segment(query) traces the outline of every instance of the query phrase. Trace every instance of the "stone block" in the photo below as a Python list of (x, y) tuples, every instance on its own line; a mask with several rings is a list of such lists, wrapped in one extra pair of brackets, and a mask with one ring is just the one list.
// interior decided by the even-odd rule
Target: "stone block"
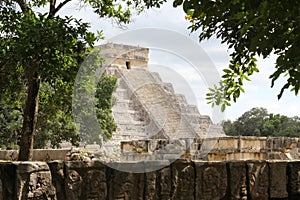
[(36, 162), (27, 161), (23, 162), (12, 162), (17, 166), (16, 171), (17, 169), (17, 174), (30, 173), (41, 171), (49, 171), (49, 167), (48, 167), (47, 163), (43, 162)]
[(61, 160), (65, 160), (65, 158), (67, 154), (70, 150), (71, 149), (34, 149), (33, 152), (33, 161), (44, 161)]
[(0, 150), (0, 160), (6, 160), (13, 161), (17, 160), (18, 156), (18, 151), (16, 150)]
[(241, 152), (236, 154), (240, 154), (237, 160), (261, 160), (262, 156), (263, 155), (259, 152)]
[(52, 183), (55, 188), (56, 192), (56, 196), (58, 200), (62, 199), (66, 199), (65, 194), (65, 189), (64, 166), (64, 162), (62, 161), (51, 161), (53, 162), (48, 162), (48, 166), (49, 166), (52, 177)]
[(246, 162), (240, 161), (232, 161), (234, 162), (229, 162), (228, 161), (227, 166), (229, 170), (228, 172), (229, 190), (229, 194), (228, 194), (230, 198), (227, 199), (236, 200), (246, 200), (247, 198), (247, 190), (246, 181), (247, 177), (246, 172)]
[(194, 194), (195, 174), (193, 163), (188, 161), (189, 160), (176, 160), (175, 162), (171, 164), (172, 172), (172, 194), (171, 199), (186, 200), (193, 200), (195, 199)]
[(300, 161), (295, 161), (297, 162), (292, 162), (288, 163), (288, 168), (287, 172), (288, 176), (288, 186), (289, 199), (300, 199)]
[(227, 157), (227, 154), (223, 152), (218, 151), (214, 153), (209, 153), (207, 157), (208, 161), (226, 161)]
[(3, 200), (3, 191), (2, 186), (3, 188), (2, 183), (2, 171), (0, 167), (0, 200)]
[(230, 138), (220, 138), (218, 142), (218, 148), (221, 149), (229, 149), (233, 150), (238, 148), (238, 139), (232, 137)]
[(267, 137), (261, 137), (260, 139), (259, 137), (260, 145), (260, 150), (268, 148), (267, 147)]
[(284, 138), (284, 146), (282, 147), (287, 148), (295, 148), (297, 146), (298, 140), (297, 138)]
[(129, 153), (133, 152), (140, 153), (147, 153), (148, 151), (148, 143), (150, 143), (146, 140), (137, 140), (133, 141), (121, 141), (121, 147), (122, 153)]
[(170, 200), (171, 196), (171, 179), (172, 181), (171, 173), (171, 169), (169, 166), (158, 171), (158, 175), (159, 197), (160, 200)]
[(241, 146), (241, 150), (250, 150), (254, 151), (252, 150), (257, 150), (259, 151), (261, 147), (261, 143), (259, 139), (255, 138), (241, 138), (240, 144)]
[(269, 198), (268, 192), (269, 184), (269, 167), (266, 162), (254, 161), (256, 162), (248, 162), (247, 164), (248, 182), (249, 192), (249, 196), (253, 199), (268, 200)]
[(200, 150), (206, 152), (206, 151), (208, 152), (216, 148), (218, 148), (218, 139), (216, 138), (207, 138), (209, 139), (204, 139)]
[(13, 199), (17, 199), (16, 192), (15, 181), (16, 183), (16, 166), (11, 163), (5, 162), (1, 162), (0, 165), (0, 178), (1, 186), (0, 191), (1, 189), (0, 196), (0, 200)]
[(196, 184), (195, 188), (196, 192), (195, 191), (196, 196), (195, 199), (200, 200), (217, 200), (225, 198), (227, 187), (227, 172), (226, 163), (222, 162), (195, 162), (196, 174)]
[(107, 199), (107, 183), (106, 170), (107, 168), (101, 161), (87, 162), (88, 163), (75, 161), (71, 162), (65, 162), (65, 186), (66, 200), (84, 199), (86, 200), (103, 199)]
[(157, 172), (153, 171), (155, 172), (149, 172), (145, 174), (145, 195), (144, 193), (145, 199), (150, 200), (157, 200), (159, 199), (158, 186), (158, 179)]
[(15, 190), (17, 197), (17, 199), (22, 200), (30, 200), (47, 199), (56, 200), (56, 193), (55, 188), (52, 184), (52, 178), (51, 173), (48, 166), (46, 162), (16, 162), (12, 163), (16, 166), (16, 173), (15, 186)]
[(284, 146), (285, 138), (283, 137), (279, 137), (275, 138), (271, 138), (272, 142), (272, 150), (281, 150)]
[(107, 163), (107, 165), (111, 168), (116, 169), (114, 170), (120, 171), (132, 173), (144, 173), (145, 171), (145, 166), (143, 161), (124, 161), (122, 162), (115, 162)]
[(163, 160), (170, 160), (168, 161), (172, 162), (178, 159), (179, 157), (180, 159), (180, 153), (167, 153), (163, 154)]
[(109, 190), (108, 191), (108, 195), (109, 199), (114, 200), (131, 200), (135, 199), (138, 200), (142, 200), (143, 198), (145, 186), (144, 182), (145, 178), (143, 173), (130, 173), (122, 171), (119, 171), (115, 169), (110, 169), (110, 173), (108, 185)]
[(287, 198), (288, 197), (287, 186), (287, 181), (288, 183), (287, 176), (287, 162), (277, 161), (270, 161), (268, 162), (269, 166), (269, 182), (270, 198), (273, 199)]
[(170, 165), (170, 162), (167, 160), (155, 160), (151, 161), (147, 160), (149, 161), (143, 161), (144, 165), (144, 172), (151, 172), (159, 170), (164, 168)]

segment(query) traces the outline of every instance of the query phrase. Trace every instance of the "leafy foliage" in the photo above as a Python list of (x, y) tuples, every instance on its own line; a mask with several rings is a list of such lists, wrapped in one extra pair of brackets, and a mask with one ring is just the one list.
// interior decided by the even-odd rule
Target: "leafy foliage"
[[(19, 160), (30, 160), (32, 156), (33, 140), (34, 133), (36, 130), (36, 146), (40, 147), (44, 145), (44, 141), (50, 138), (53, 141), (52, 146), (57, 146), (58, 142), (62, 140), (70, 140), (74, 143), (78, 142), (78, 136), (74, 134), (76, 127), (72, 122), (71, 101), (71, 96), (73, 91), (75, 78), (80, 65), (98, 37), (93, 33), (88, 31), (89, 24), (68, 16), (62, 17), (57, 14), (64, 6), (72, 0), (66, 0), (58, 2), (55, 0), (10, 0), (0, 2), (0, 78), (1, 76), (0, 89), (6, 96), (5, 101), (1, 101), (1, 105), (10, 102), (16, 106), (9, 106), (3, 107), (4, 112), (12, 110), (17, 110), (13, 115), (23, 113), (23, 120), (22, 129), (20, 135), (20, 145)], [(106, 17), (115, 19), (118, 23), (127, 23), (130, 21), (131, 11), (136, 9), (139, 12), (146, 7), (159, 6), (164, 0), (147, 1), (133, 0), (123, 0), (119, 1), (115, 0), (102, 1), (90, 0), (85, 0), (83, 3), (91, 6), (100, 17)], [(3, 113), (0, 118), (4, 122), (0, 125), (13, 123), (15, 118)], [(40, 7), (49, 8), (45, 13), (35, 12)], [(104, 112), (103, 116), (110, 113)], [(13, 127), (17, 128), (19, 123)], [(38, 113), (38, 104), (40, 108)]]
[[(79, 84), (76, 89), (76, 95), (80, 96), (80, 98), (75, 98), (74, 104), (75, 108), (76, 119), (75, 120), (80, 127), (80, 134), (81, 140), (85, 143), (89, 144), (96, 143), (101, 145), (102, 139), (106, 140), (111, 138), (113, 133), (116, 129), (116, 125), (112, 116), (112, 107), (114, 103), (114, 99), (112, 95), (117, 85), (117, 78), (109, 76), (102, 74), (95, 88), (94, 88), (92, 83), (91, 86), (85, 78), (87, 77), (80, 77), (84, 79), (76, 83), (80, 83)], [(89, 96), (90, 92), (87, 90), (95, 90), (95, 96)], [(85, 82), (88, 84), (81, 84)]]
[(300, 117), (292, 117), (290, 118), (284, 115), (268, 113), (266, 109), (262, 108), (254, 108), (246, 112), (240, 117), (235, 121), (231, 122), (230, 120), (223, 122), (223, 126), (224, 130), (227, 135), (255, 136), (277, 136), (296, 137), (300, 136)]
[(11, 105), (4, 101), (4, 98), (1, 98), (0, 101), (0, 148), (5, 149), (13, 149), (18, 148), (17, 143), (18, 145), (18, 138), (21, 130), (23, 118), (22, 115), (20, 108), (15, 107)]
[(112, 95), (116, 88), (117, 84), (117, 78), (104, 75), (103, 74), (98, 84), (95, 97), (96, 99), (96, 113), (102, 132), (102, 134), (106, 136), (107, 139), (110, 139), (112, 137), (112, 133), (116, 130), (117, 127), (111, 114), (112, 112), (112, 107), (114, 103), (115, 100)]
[[(231, 100), (235, 102), (242, 92), (244, 92), (243, 86), (244, 80), (250, 80), (249, 77), (255, 72), (259, 72), (256, 62), (255, 56), (261, 56), (266, 59), (272, 52), (278, 56), (276, 61), (275, 70), (270, 76), (272, 88), (277, 79), (281, 76), (287, 76), (286, 84), (282, 88), (278, 95), (278, 99), (280, 99), (284, 91), (289, 88), (297, 95), (299, 91), (300, 83), (300, 59), (299, 55), (300, 45), (300, 26), (299, 22), (300, 16), (300, 1), (286, 1), (250, 0), (246, 1), (240, 0), (204, 0), (200, 1), (182, 0), (174, 0), (174, 7), (182, 5), (187, 15), (187, 19), (193, 24), (189, 27), (192, 32), (201, 29), (199, 37), (200, 40), (208, 39), (215, 35), (228, 45), (233, 50), (229, 66), (224, 71), (220, 85), (213, 89), (208, 95), (208, 102), (212, 104), (222, 105), (223, 111)], [(221, 97), (218, 93), (222, 93)]]
[[(80, 62), (84, 59), (85, 53), (85, 46), (89, 44), (91, 46), (96, 37), (87, 32), (88, 25), (75, 19), (54, 17), (53, 19), (48, 19), (42, 15), (35, 16), (32, 12), (23, 14), (9, 7), (1, 7), (1, 13), (10, 20), (2, 22), (1, 33), (4, 33), (0, 40), (0, 45), (2, 46), (1, 63), (1, 68), (4, 74), (8, 74), (9, 79), (2, 83), (7, 86), (2, 88), (7, 94), (11, 91), (15, 90), (16, 85), (19, 93), (26, 97), (26, 90), (27, 80), (35, 74), (39, 74), (43, 78), (41, 83), (40, 100), (39, 120), (35, 130), (37, 130), (35, 147), (43, 147), (49, 138), (52, 140), (52, 146), (58, 147), (61, 140), (70, 140), (75, 143), (78, 142), (78, 137), (73, 124), (72, 126), (71, 97), (75, 76)], [(12, 79), (12, 77), (17, 77), (17, 79)], [(21, 105), (21, 102), (16, 103)]]

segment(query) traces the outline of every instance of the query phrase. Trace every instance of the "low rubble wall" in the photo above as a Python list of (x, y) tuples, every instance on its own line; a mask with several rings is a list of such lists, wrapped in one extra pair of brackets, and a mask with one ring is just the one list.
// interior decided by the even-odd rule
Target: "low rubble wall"
[[(71, 150), (71, 148), (67, 149), (34, 149), (33, 152), (33, 161), (42, 161), (61, 160), (65, 160), (67, 156), (68, 152), (72, 151)], [(18, 158), (18, 151), (16, 150), (0, 150), (0, 160), (16, 161)]]
[(125, 160), (138, 160), (140, 157), (148, 155), (152, 160), (159, 160), (163, 155), (168, 156), (174, 152), (171, 151), (166, 147), (172, 145), (174, 150), (179, 149), (181, 153), (176, 152), (177, 156), (181, 154), (183, 158), (189, 157), (193, 160), (218, 161), (241, 160), (300, 160), (300, 138), (276, 137), (269, 137), (235, 136), (231, 137), (206, 138), (184, 139), (186, 146), (177, 148), (171, 141), (165, 140), (158, 140), (124, 141), (121, 142), (121, 147), (124, 159)]
[(156, 171), (144, 173), (129, 173), (116, 170), (114, 167), (121, 164), (133, 165), (132, 169), (137, 166), (132, 163), (109, 163), (111, 167), (99, 161), (84, 162), (78, 161), (26, 162), (0, 162), (0, 200), (39, 200), (43, 199), (48, 200), (75, 200), (79, 199), (84, 200), (132, 200), (143, 199), (148, 200), (152, 199), (197, 200), (228, 199), (257, 199), (261, 200), (268, 199), (300, 199), (300, 161), (238, 161), (216, 162), (195, 161), (183, 160), (178, 160), (165, 167), (165, 161), (151, 161), (136, 163), (140, 167), (146, 168), (155, 165), (164, 167)]

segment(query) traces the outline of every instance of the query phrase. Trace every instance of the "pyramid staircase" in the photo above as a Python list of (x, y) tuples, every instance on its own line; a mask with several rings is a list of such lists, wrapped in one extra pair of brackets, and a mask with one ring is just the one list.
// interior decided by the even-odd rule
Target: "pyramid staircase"
[[(108, 149), (115, 154), (121, 154), (121, 142), (124, 141), (161, 139), (164, 140), (179, 140), (183, 138), (187, 139), (202, 138), (209, 137), (211, 129), (217, 132), (213, 128), (218, 126), (212, 124), (209, 116), (201, 115), (196, 106), (188, 104), (185, 97), (183, 95), (175, 93), (172, 84), (163, 82), (158, 73), (151, 72), (144, 68), (134, 68), (129, 70), (123, 67), (112, 65), (105, 72), (118, 78), (118, 85), (116, 90), (113, 95), (116, 101), (112, 109), (115, 122), (118, 127), (111, 140), (104, 144), (104, 148)], [(224, 136), (220, 128), (219, 134)]]

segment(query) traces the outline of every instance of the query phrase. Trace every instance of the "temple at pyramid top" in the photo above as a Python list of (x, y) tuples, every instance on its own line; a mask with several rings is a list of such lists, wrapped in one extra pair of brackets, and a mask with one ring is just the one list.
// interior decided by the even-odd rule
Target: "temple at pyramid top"
[(139, 67), (139, 68), (144, 67), (146, 68), (148, 63), (149, 57), (149, 49), (147, 48), (136, 46), (127, 45), (111, 43), (110, 43), (105, 44), (100, 46), (101, 54), (104, 57), (108, 59), (113, 59), (113, 65), (117, 65), (120, 67), (128, 69)]

